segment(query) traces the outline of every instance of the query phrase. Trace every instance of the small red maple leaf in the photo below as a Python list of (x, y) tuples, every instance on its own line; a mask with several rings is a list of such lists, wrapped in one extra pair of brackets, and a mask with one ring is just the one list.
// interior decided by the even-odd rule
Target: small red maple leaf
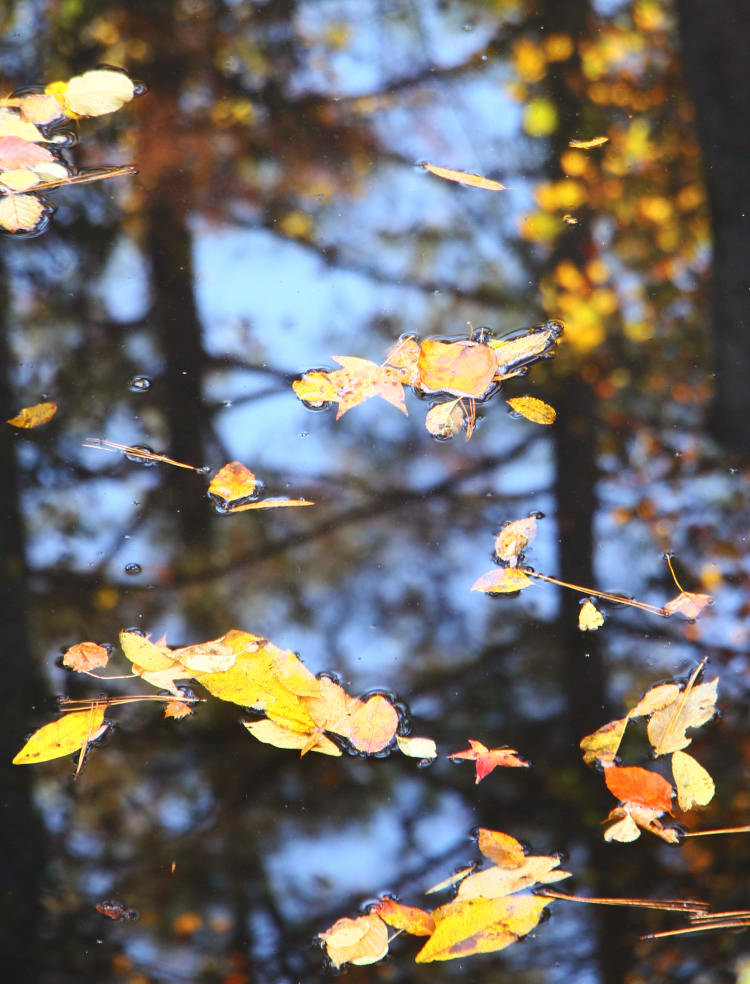
[(507, 747), (489, 749), (480, 741), (469, 739), (470, 749), (450, 754), (449, 758), (456, 759), (473, 760), (476, 764), (476, 773), (475, 784), (479, 782), (493, 771), (497, 766), (512, 767), (529, 767), (531, 763), (520, 757), (514, 749)]

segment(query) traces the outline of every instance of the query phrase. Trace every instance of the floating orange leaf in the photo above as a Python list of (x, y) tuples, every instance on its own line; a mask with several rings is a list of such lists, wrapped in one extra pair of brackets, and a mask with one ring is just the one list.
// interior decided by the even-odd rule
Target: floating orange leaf
[(497, 181), (474, 174), (442, 167), (428, 163), (424, 163), (423, 166), (426, 170), (435, 175), (446, 180), (476, 188), (493, 191), (506, 190), (506, 187)]
[(17, 415), (7, 420), (7, 423), (19, 428), (29, 429), (37, 427), (50, 421), (56, 415), (59, 406), (53, 401), (47, 401), (23, 408)]
[(368, 913), (353, 919), (347, 917), (340, 919), (325, 931), (320, 933), (319, 937), (324, 945), (329, 959), (334, 968), (338, 968), (347, 963), (355, 965), (364, 965), (376, 962), (384, 957), (388, 951), (388, 931), (385, 922), (375, 913)]
[(178, 720), (194, 714), (193, 709), (187, 704), (182, 701), (176, 699), (170, 701), (165, 705), (163, 714), (165, 719), (173, 719)]
[(387, 897), (380, 900), (374, 910), (384, 922), (396, 929), (404, 931), (413, 935), (424, 936), (429, 936), (435, 931), (435, 923), (432, 914), (422, 909), (403, 905), (392, 898)]
[(418, 361), (419, 388), (426, 393), (445, 392), (461, 397), (483, 398), (492, 385), (497, 368), (497, 359), (494, 351), (486, 345), (468, 340), (449, 342), (426, 338), (421, 344)]
[(106, 666), (109, 659), (109, 652), (105, 647), (93, 642), (84, 641), (68, 648), (63, 657), (63, 665), (68, 667), (78, 672), (88, 673), (97, 668)]
[(693, 757), (683, 751), (675, 751), (672, 756), (671, 767), (677, 790), (678, 804), (683, 811), (688, 811), (695, 805), (704, 806), (711, 802), (715, 793), (715, 786), (711, 776)]
[(670, 812), (674, 789), (668, 781), (653, 771), (637, 767), (619, 767), (611, 764), (604, 772), (606, 785), (616, 798), (625, 803), (635, 803), (664, 812)]
[(262, 487), (253, 472), (239, 461), (233, 461), (223, 466), (212, 479), (208, 488), (208, 494), (216, 496), (228, 503), (234, 502), (257, 495)]
[(512, 568), (502, 568), (485, 574), (478, 578), (472, 586), (471, 590), (481, 591), (489, 594), (510, 593), (517, 592), (533, 584), (533, 580), (523, 571)]
[(476, 898), (453, 901), (435, 910), (433, 914), (436, 924), (435, 931), (415, 958), (416, 962), (426, 962), (464, 957), (477, 953), (493, 952), (505, 948), (530, 932), (538, 923), (544, 909), (552, 900), (532, 895), (513, 895), (500, 898)]
[(66, 714), (56, 721), (49, 723), (36, 730), (13, 759), (13, 764), (34, 764), (55, 759), (72, 753), (85, 746), (96, 737), (104, 722), (104, 706), (92, 707), (88, 710), (74, 712)]
[(588, 598), (581, 607), (579, 611), (578, 624), (579, 630), (584, 631), (595, 631), (603, 625), (604, 621), (604, 615)]
[(495, 538), (494, 551), (496, 558), (515, 568), (527, 545), (536, 537), (537, 518), (535, 514), (527, 517), (506, 523), (501, 529)]
[(505, 833), (486, 828), (480, 828), (477, 832), (477, 841), (478, 847), (482, 854), (490, 860), (501, 867), (508, 869), (518, 868), (526, 863), (526, 853), (522, 844), (516, 839)]
[(537, 398), (530, 396), (523, 396), (521, 397), (511, 398), (507, 401), (512, 410), (532, 422), (550, 426), (556, 420), (556, 411), (552, 406)]
[(374, 754), (382, 751), (389, 746), (395, 737), (399, 722), (398, 714), (392, 703), (383, 696), (377, 693), (359, 705), (352, 714), (349, 738), (355, 748), (368, 754)]
[(711, 595), (687, 592), (682, 591), (678, 596), (665, 604), (664, 608), (670, 615), (677, 613), (681, 614), (689, 619), (696, 619), (704, 609), (714, 601)]
[(470, 749), (460, 752), (450, 754), (448, 758), (476, 761), (476, 774), (475, 783), (478, 783), (497, 767), (529, 767), (530, 763), (519, 756), (514, 749), (506, 747), (489, 749), (479, 741), (469, 739)]

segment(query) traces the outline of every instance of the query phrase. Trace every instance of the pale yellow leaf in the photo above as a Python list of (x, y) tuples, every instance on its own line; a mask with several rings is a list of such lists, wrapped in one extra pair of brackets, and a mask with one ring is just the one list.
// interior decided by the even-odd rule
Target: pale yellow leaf
[(259, 741), (281, 748), (297, 749), (317, 752), (332, 756), (341, 756), (342, 752), (335, 743), (323, 734), (312, 735), (302, 732), (291, 730), (269, 719), (264, 719), (257, 721), (243, 722), (246, 729)]
[(493, 191), (506, 190), (506, 186), (497, 181), (483, 177), (479, 175), (462, 171), (441, 167), (428, 163), (424, 163), (423, 166), (429, 172), (443, 179), (480, 189)]
[(399, 749), (405, 756), (421, 759), (434, 759), (437, 755), (436, 744), (434, 740), (430, 738), (420, 737), (415, 736), (411, 737), (398, 735), (396, 740)]
[(9, 232), (28, 232), (33, 230), (41, 223), (48, 211), (47, 206), (33, 194), (9, 194), (0, 197), (0, 228)]
[(325, 945), (328, 957), (335, 969), (345, 964), (362, 965), (374, 963), (383, 958), (388, 953), (388, 927), (376, 913), (369, 913), (353, 919), (349, 918), (339, 919), (333, 926), (318, 935)]
[(578, 627), (580, 631), (595, 631), (603, 625), (604, 621), (604, 616), (601, 612), (591, 601), (587, 599), (579, 610)]
[(470, 589), (492, 594), (517, 592), (533, 584), (533, 580), (520, 570), (509, 568), (503, 568), (486, 573), (478, 578)]
[(63, 96), (66, 108), (77, 116), (98, 116), (116, 111), (133, 98), (135, 90), (132, 80), (122, 72), (110, 69), (95, 69), (70, 79), (64, 89)]
[(693, 757), (686, 753), (678, 750), (673, 753), (671, 761), (672, 772), (676, 784), (679, 807), (684, 811), (688, 811), (695, 805), (704, 806), (711, 802), (715, 793), (715, 787), (712, 777)]

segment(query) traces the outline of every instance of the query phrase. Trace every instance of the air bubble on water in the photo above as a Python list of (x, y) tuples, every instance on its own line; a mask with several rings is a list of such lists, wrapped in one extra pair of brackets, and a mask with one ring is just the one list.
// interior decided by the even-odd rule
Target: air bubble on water
[(233, 406), (233, 402), (230, 400), (226, 400), (222, 401), (222, 406), (225, 408), (230, 408)]
[(138, 80), (132, 80), (133, 83), (134, 95), (142, 95), (148, 92), (148, 86), (145, 82)]
[(132, 392), (146, 392), (151, 388), (152, 380), (148, 377), (144, 375), (135, 375), (129, 380), (128, 387)]
[(306, 438), (309, 436), (309, 432), (303, 431), (299, 433), (298, 437), (301, 438)]
[(212, 466), (208, 465), (204, 465), (196, 469), (197, 474), (206, 475), (210, 474), (212, 470)]
[(474, 27), (474, 25), (470, 23), (467, 23), (463, 25), (463, 29), (465, 32), (469, 32), (473, 31)]
[[(141, 455), (124, 452), (125, 459), (145, 467), (152, 467), (157, 463), (153, 460), (139, 456)], [(148, 454), (154, 454), (153, 449), (145, 445), (132, 445), (133, 450), (137, 452), (144, 452)]]
[(141, 565), (137, 563), (129, 563), (125, 565), (124, 572), (129, 575), (134, 576), (141, 574), (143, 569)]

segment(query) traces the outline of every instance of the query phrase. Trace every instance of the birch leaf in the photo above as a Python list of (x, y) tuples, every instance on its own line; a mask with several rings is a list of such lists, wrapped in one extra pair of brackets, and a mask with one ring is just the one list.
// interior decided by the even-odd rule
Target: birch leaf
[(671, 761), (672, 772), (676, 786), (679, 806), (684, 811), (688, 811), (694, 806), (704, 806), (711, 802), (715, 793), (715, 787), (712, 777), (693, 757), (686, 753), (678, 750), (673, 753)]

